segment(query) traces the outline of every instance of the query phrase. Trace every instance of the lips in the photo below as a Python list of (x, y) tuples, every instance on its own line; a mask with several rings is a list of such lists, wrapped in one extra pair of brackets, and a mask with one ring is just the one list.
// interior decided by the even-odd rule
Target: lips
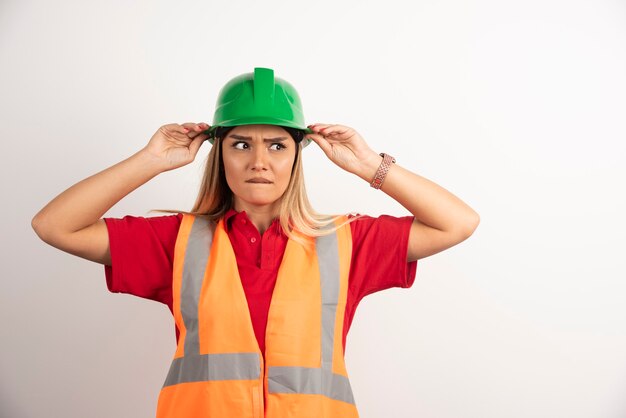
[(270, 184), (272, 183), (271, 181), (264, 178), (253, 178), (245, 181), (248, 183), (266, 184)]

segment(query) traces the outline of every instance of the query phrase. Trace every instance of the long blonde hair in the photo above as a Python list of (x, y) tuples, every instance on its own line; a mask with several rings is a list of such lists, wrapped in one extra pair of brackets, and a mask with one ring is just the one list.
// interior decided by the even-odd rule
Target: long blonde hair
[[(279, 210), (279, 218), (280, 226), (288, 237), (306, 245), (307, 243), (298, 233), (311, 237), (316, 237), (330, 234), (344, 225), (358, 219), (361, 214), (334, 225), (335, 221), (343, 216), (324, 215), (317, 213), (312, 207), (308, 199), (305, 187), (301, 154), (303, 141), (297, 143), (295, 159), (289, 183), (281, 199)], [(149, 212), (181, 213), (205, 217), (213, 221), (221, 219), (234, 204), (233, 194), (227, 183), (221, 154), (223, 138), (217, 137), (208, 155), (200, 188), (195, 202), (191, 211), (187, 211), (164, 209), (154, 209)]]

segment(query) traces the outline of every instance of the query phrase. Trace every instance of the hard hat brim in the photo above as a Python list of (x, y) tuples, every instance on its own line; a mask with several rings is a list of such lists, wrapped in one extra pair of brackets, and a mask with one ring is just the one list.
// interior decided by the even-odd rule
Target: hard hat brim
[[(276, 120), (275, 123), (268, 123), (267, 119), (248, 118), (244, 122), (243, 120), (235, 121), (228, 121), (224, 122), (217, 126), (213, 126), (210, 128), (202, 132), (203, 133), (209, 135), (208, 141), (213, 144), (215, 137), (215, 132), (218, 127), (232, 127), (245, 125), (260, 124), (264, 124), (271, 125), (292, 127), (293, 128), (302, 130), (306, 134), (310, 134), (314, 132), (311, 129), (307, 128), (302, 129), (302, 128), (291, 126), (293, 124), (286, 121), (280, 121)], [(303, 144), (303, 148), (310, 144), (311, 140), (306, 138), (302, 140)]]

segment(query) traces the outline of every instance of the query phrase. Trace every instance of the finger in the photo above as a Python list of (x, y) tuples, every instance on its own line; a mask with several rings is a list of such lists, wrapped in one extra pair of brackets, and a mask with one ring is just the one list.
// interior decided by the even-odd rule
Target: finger
[(320, 129), (319, 133), (320, 133), (325, 136), (341, 135), (345, 134), (349, 132), (350, 128), (342, 125), (330, 125)]
[(317, 123), (315, 124), (309, 125), (308, 128), (309, 128), (316, 133), (317, 133), (322, 129), (326, 127), (331, 126), (330, 124), (325, 124)]
[(318, 145), (327, 156), (330, 156), (332, 153), (332, 147), (329, 143), (322, 135), (318, 134), (310, 134), (305, 137), (309, 138)]
[(193, 140), (189, 146), (190, 151), (194, 157), (194, 158), (198, 151), (201, 146), (208, 137), (208, 135), (206, 134), (199, 134)]
[(188, 137), (193, 139), (194, 138), (199, 134), (203, 132), (209, 128), (210, 126), (207, 124), (203, 122), (199, 123), (194, 123), (189, 122), (187, 123), (181, 124), (183, 128)]
[(172, 124), (167, 124), (161, 127), (164, 129), (172, 133), (178, 133), (185, 134), (190, 131), (184, 127), (185, 126), (175, 123), (170, 123)]
[(202, 122), (198, 123), (188, 122), (187, 123), (183, 123), (182, 126), (183, 128), (187, 128), (188, 130), (198, 132), (203, 130), (208, 129), (209, 125), (206, 123)]
[(333, 137), (338, 135), (342, 135), (348, 132), (351, 128), (343, 125), (333, 124), (316, 124), (312, 129), (313, 131), (322, 135), (326, 137)]

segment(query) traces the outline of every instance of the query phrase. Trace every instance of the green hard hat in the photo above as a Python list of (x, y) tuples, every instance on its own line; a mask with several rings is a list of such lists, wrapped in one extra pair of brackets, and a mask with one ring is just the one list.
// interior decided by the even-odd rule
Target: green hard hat
[[(300, 97), (294, 87), (286, 81), (275, 77), (273, 69), (256, 67), (253, 73), (242, 74), (228, 81), (219, 93), (212, 125), (205, 133), (209, 134), (209, 141), (213, 144), (217, 127), (232, 127), (241, 125), (260, 124), (276, 125), (301, 130), (306, 134), (313, 133), (305, 124)], [(309, 145), (310, 140), (305, 139), (303, 146)]]

